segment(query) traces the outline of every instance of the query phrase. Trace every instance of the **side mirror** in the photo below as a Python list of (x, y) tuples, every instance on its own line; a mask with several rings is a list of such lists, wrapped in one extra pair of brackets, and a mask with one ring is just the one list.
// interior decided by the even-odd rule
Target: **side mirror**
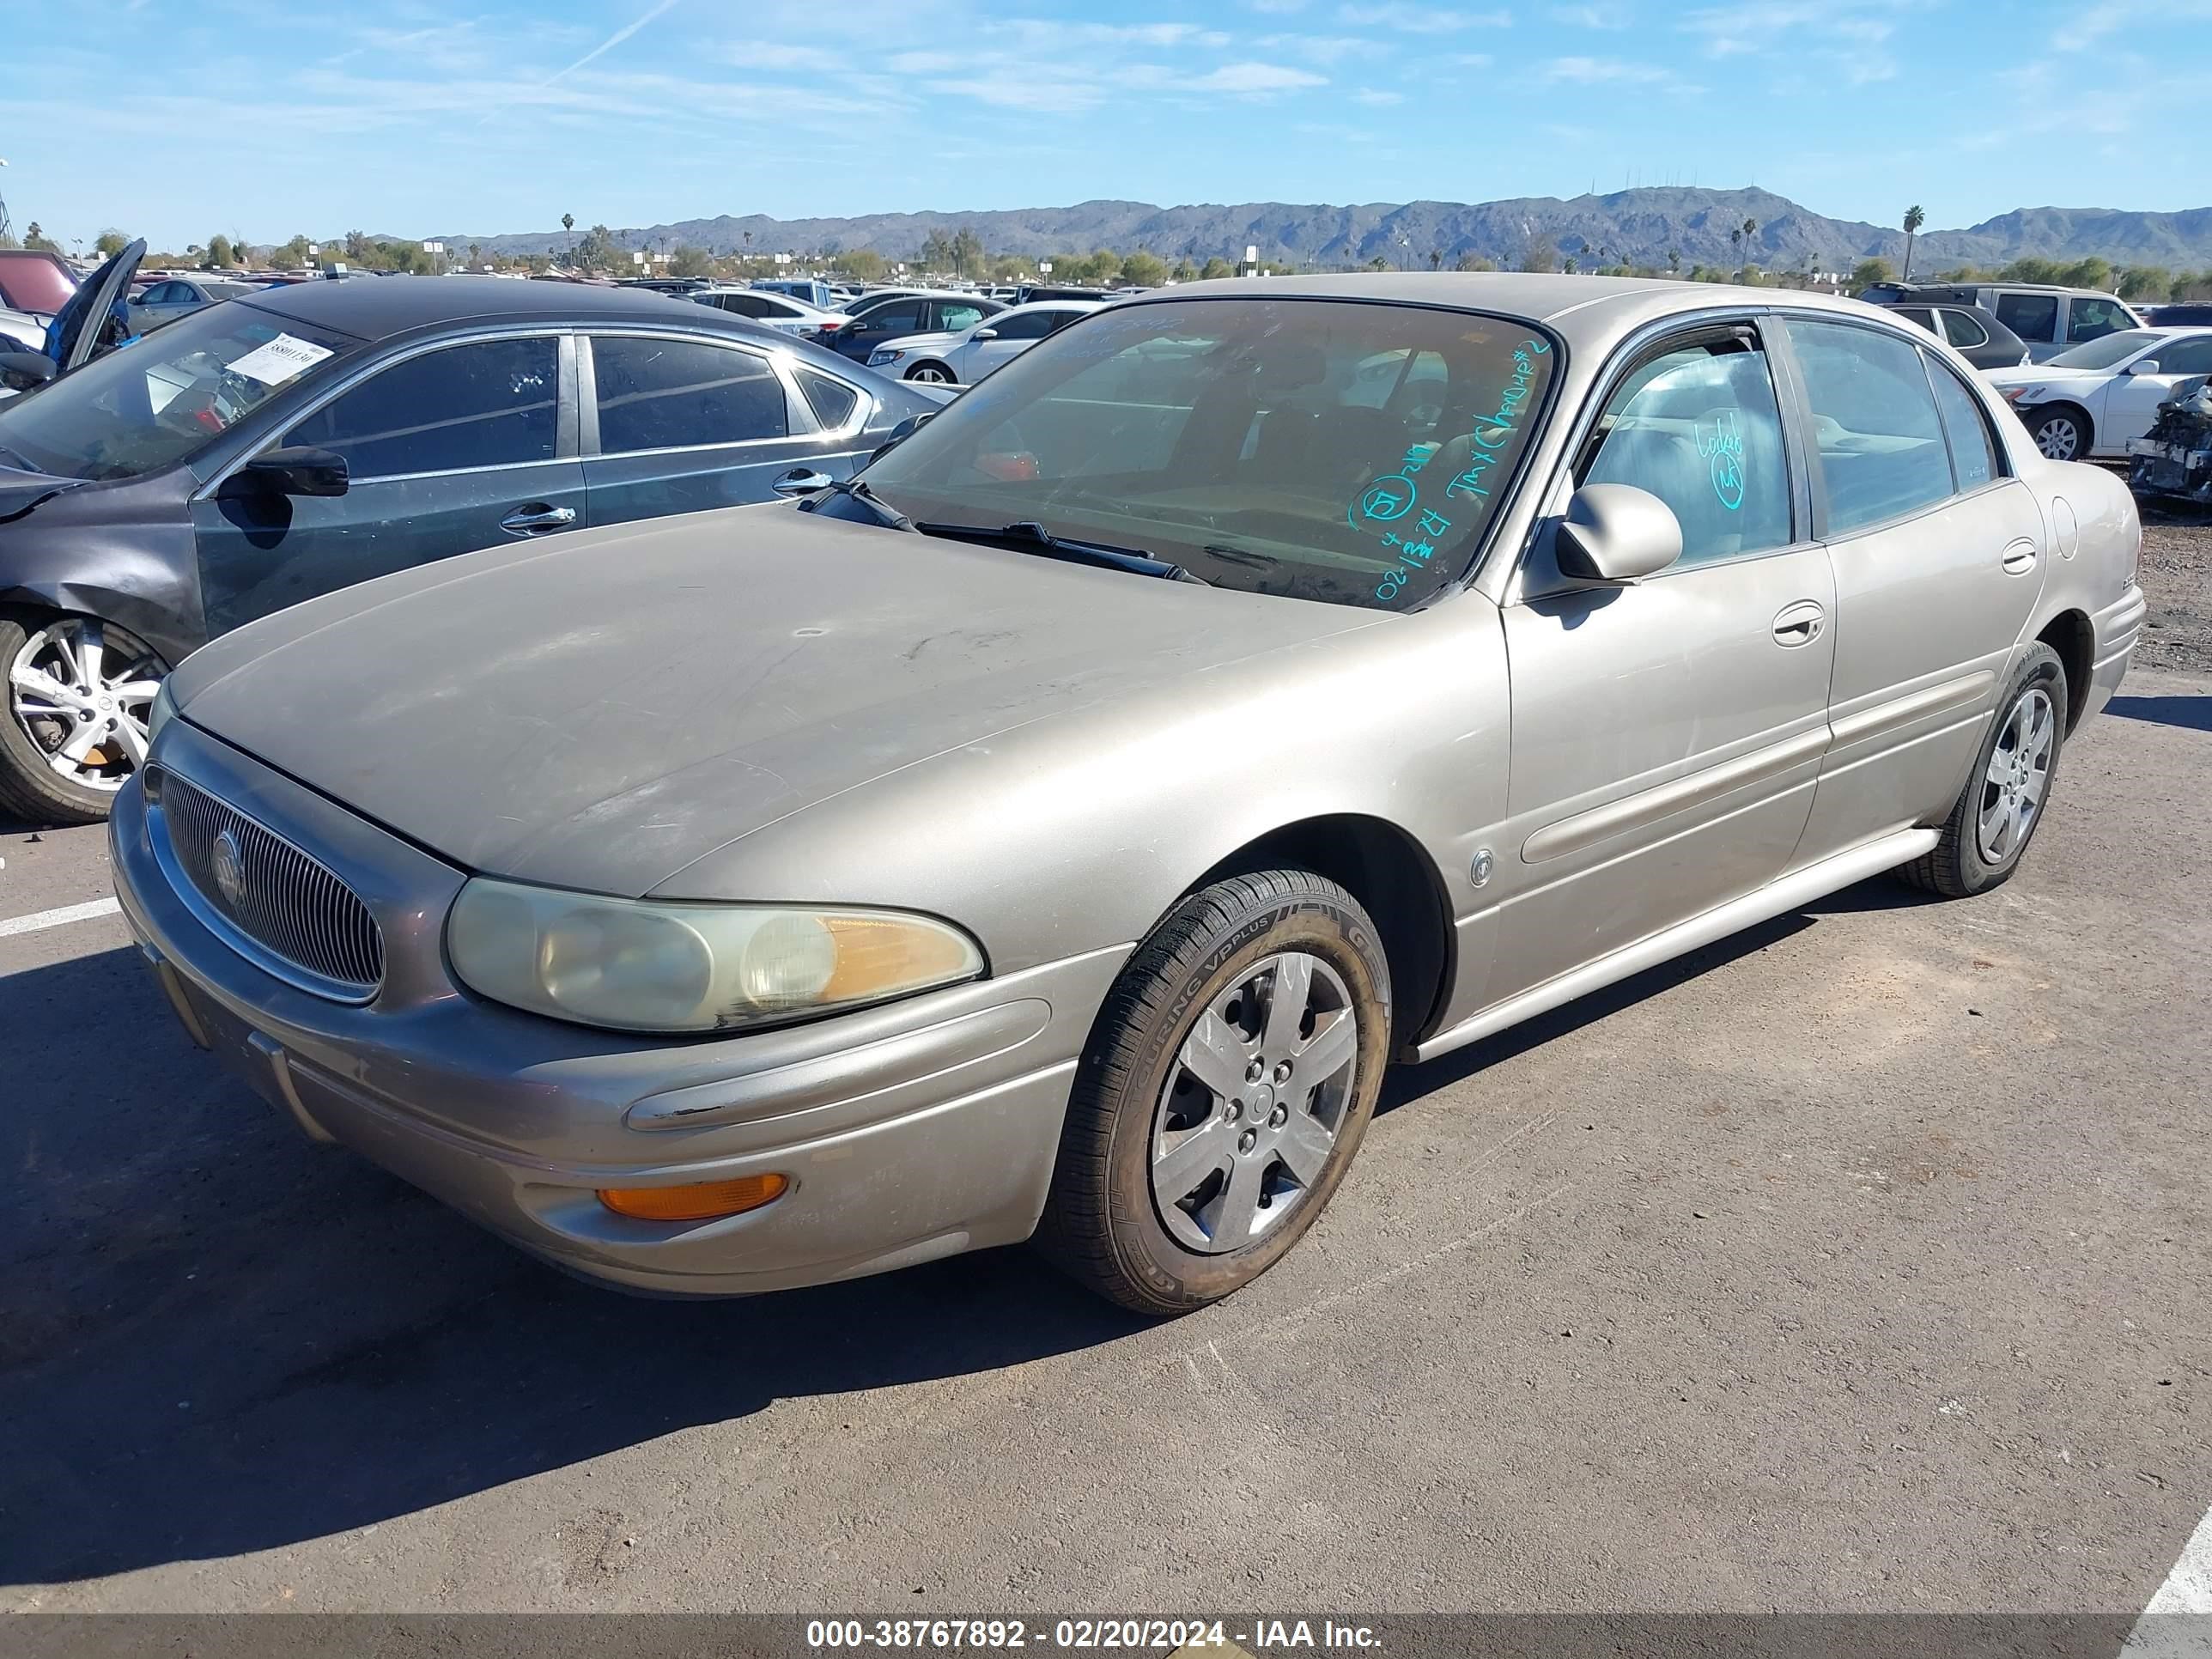
[(979, 343), (994, 340), (1000, 337), (998, 331), (994, 328), (985, 327), (977, 329), (970, 337), (974, 342)]
[(343, 496), (349, 491), (349, 477), (347, 460), (331, 451), (313, 447), (291, 447), (271, 449), (249, 461), (241, 471), (249, 480), (266, 489), (284, 495), (327, 497)]
[(886, 440), (870, 454), (871, 463), (908, 438), (934, 417), (936, 411), (931, 410), (912, 415), (903, 419), (894, 427)]
[(1680, 556), (1683, 544), (1680, 525), (1670, 507), (1656, 495), (1634, 486), (1599, 483), (1577, 489), (1556, 531), (1555, 557), (1560, 571), (1572, 580), (1612, 585), (1631, 584), (1667, 568)]
[(55, 378), (58, 369), (53, 360), (40, 351), (19, 349), (0, 354), (0, 383), (16, 392), (30, 390)]
[(2130, 375), (2145, 375), (2160, 374), (2160, 368), (2158, 361), (2154, 359), (2138, 359), (2129, 366), (2126, 373)]

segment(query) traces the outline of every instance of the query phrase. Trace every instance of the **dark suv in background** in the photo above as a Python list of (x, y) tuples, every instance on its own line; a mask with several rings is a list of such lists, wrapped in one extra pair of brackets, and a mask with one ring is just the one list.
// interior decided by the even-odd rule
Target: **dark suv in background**
[(1990, 313), (2024, 343), (2032, 362), (2045, 362), (2069, 349), (2120, 331), (2144, 326), (2144, 319), (2116, 295), (2095, 290), (2057, 285), (1999, 282), (1929, 284), (1887, 282), (1869, 285), (1857, 297), (1880, 305), (1941, 304), (1976, 307)]
[(1977, 368), (2011, 368), (2032, 361), (2027, 345), (1993, 313), (1972, 305), (1900, 301), (1883, 303), (1899, 316), (1938, 336), (1957, 349)]

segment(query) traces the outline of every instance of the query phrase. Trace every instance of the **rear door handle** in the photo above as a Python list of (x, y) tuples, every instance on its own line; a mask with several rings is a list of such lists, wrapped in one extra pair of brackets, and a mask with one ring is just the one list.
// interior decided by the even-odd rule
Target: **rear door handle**
[(2039, 556), (2039, 550), (2032, 540), (2021, 538), (2008, 544), (2001, 559), (2002, 567), (2008, 574), (2025, 574), (2033, 568)]
[(1808, 644), (1819, 637), (1825, 629), (1825, 610), (1818, 602), (1802, 599), (1785, 607), (1774, 619), (1771, 627), (1773, 637), (1782, 646), (1793, 647)]
[(501, 527), (512, 534), (528, 535), (563, 528), (574, 523), (577, 516), (576, 510), (570, 507), (533, 503), (518, 507), (501, 521)]

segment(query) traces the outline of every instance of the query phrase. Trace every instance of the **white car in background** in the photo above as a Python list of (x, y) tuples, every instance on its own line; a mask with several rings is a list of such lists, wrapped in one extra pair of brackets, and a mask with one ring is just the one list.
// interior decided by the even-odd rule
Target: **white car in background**
[(1078, 319), (1102, 308), (1103, 302), (1092, 301), (1048, 301), (1000, 310), (964, 331), (916, 334), (895, 338), (876, 348), (867, 358), (867, 366), (896, 378), (921, 383), (971, 385), (1044, 337)]
[(2212, 373), (2212, 328), (2133, 329), (2107, 335), (2076, 346), (2045, 362), (1981, 372), (2026, 423), (2041, 454), (2054, 460), (2126, 456), (2130, 441), (2145, 435), (2156, 419), (2159, 404), (2172, 398), (2183, 381)]
[(852, 320), (846, 313), (823, 310), (789, 295), (772, 291), (732, 286), (716, 286), (695, 290), (683, 296), (698, 304), (709, 306), (776, 330), (809, 339), (827, 338)]

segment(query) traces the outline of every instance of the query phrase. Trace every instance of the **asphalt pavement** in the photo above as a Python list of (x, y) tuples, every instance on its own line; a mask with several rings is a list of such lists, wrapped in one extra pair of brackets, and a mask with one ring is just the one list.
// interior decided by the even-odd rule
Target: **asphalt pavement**
[(826, 1289), (716, 1305), (636, 1302), (562, 1279), (357, 1158), (313, 1146), (185, 1040), (110, 912), (100, 831), (0, 834), (0, 1608), (34, 1609), (720, 1609), (965, 1613), (1227, 1609), (2140, 1610), (2160, 1589), (2212, 1499), (2212, 1212), (2206, 1197), (2212, 678), (2141, 672), (2064, 752), (2054, 801), (2020, 876), (1978, 901), (1934, 902), (1886, 879), (1868, 883), (1449, 1059), (1396, 1074), (1357, 1164), (1322, 1224), (1273, 1274), (1220, 1307), (1164, 1325), (1110, 1311), (1014, 1250)]

